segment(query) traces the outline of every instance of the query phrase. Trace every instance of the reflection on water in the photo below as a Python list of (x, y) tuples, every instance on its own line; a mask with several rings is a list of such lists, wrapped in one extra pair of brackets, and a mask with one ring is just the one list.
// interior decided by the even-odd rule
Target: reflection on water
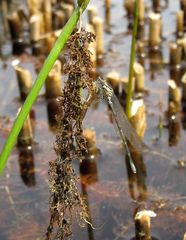
[(182, 124), (183, 129), (186, 130), (186, 103), (184, 100), (182, 103), (182, 114), (181, 118)]
[(19, 148), (19, 160), (18, 158), (20, 170), (20, 175), (25, 185), (29, 187), (32, 187), (36, 185), (35, 173), (34, 164), (34, 157), (32, 147), (27, 147), (23, 148)]
[[(131, 171), (131, 166), (120, 145), (120, 141), (116, 135), (112, 124), (108, 121), (107, 108), (105, 104), (101, 103), (96, 108), (89, 111), (85, 120), (85, 127), (89, 128), (94, 127), (97, 135), (97, 146), (101, 151), (101, 155), (95, 158), (86, 158), (82, 163), (75, 162), (74, 166), (79, 177), (79, 188), (86, 200), (90, 223), (85, 223), (85, 228), (80, 228), (75, 221), (73, 225), (73, 239), (116, 240), (123, 240), (134, 239), (135, 229), (134, 217), (137, 211), (144, 209), (153, 210), (158, 216), (152, 220), (151, 227), (152, 239), (163, 239), (174, 240), (183, 239), (186, 223), (186, 177), (184, 164), (185, 160), (185, 108), (183, 102), (182, 127), (179, 119), (172, 119), (167, 129), (163, 128), (162, 138), (156, 143), (155, 149), (159, 154), (148, 153), (141, 155), (132, 151), (131, 154), (137, 170), (137, 174)], [(49, 193), (48, 186), (48, 162), (56, 157), (52, 148), (54, 140), (54, 133), (48, 130), (48, 124), (55, 127), (56, 102), (47, 102), (41, 97), (35, 105), (36, 119), (35, 126), (35, 141), (38, 142), (37, 148), (16, 148), (10, 158), (5, 172), (0, 181), (0, 208), (0, 240), (41, 240), (45, 234), (49, 219), (48, 206)], [(178, 74), (169, 69), (162, 68), (164, 64), (164, 43), (161, 49), (147, 54), (146, 44), (139, 55), (146, 69), (151, 69), (146, 75), (146, 86), (149, 90), (149, 96), (146, 96), (147, 108), (148, 128), (145, 140), (150, 147), (153, 143), (153, 139), (158, 133), (158, 126), (159, 110), (158, 105), (160, 87), (163, 92), (163, 100), (162, 113), (167, 109), (167, 87), (166, 82), (168, 78), (178, 79)], [(108, 13), (102, 6), (102, 2), (96, 0), (92, 2), (98, 5), (100, 14), (105, 15), (106, 30), (111, 34), (105, 34), (106, 48), (107, 52), (104, 60), (105, 64), (100, 70), (103, 74), (108, 72), (112, 69), (118, 71), (122, 76), (126, 76), (128, 72), (128, 60), (131, 36), (126, 34), (128, 21), (124, 17), (122, 2), (116, 0)], [(18, 95), (15, 82), (15, 75), (11, 65), (11, 61), (7, 60), (7, 69), (0, 68), (0, 97), (2, 105), (0, 109), (0, 115), (9, 115), (12, 122), (19, 105), (15, 100)], [(170, 9), (164, 12), (164, 18), (170, 19), (167, 31), (171, 31), (166, 41), (172, 38), (172, 22), (173, 16), (172, 11), (178, 10), (178, 1), (169, 1)], [(0, 147), (4, 142), (10, 127), (5, 125), (0, 117)], [(22, 62), (34, 64), (35, 60), (28, 55), (19, 58)], [(143, 29), (141, 29), (139, 38), (143, 38)], [(151, 2), (147, 0), (147, 5), (151, 7)], [(156, 81), (149, 81), (152, 77)], [(178, 160), (180, 167), (176, 166)], [(162, 155), (167, 154), (167, 159)], [(146, 35), (146, 26), (144, 30)]]
[(133, 172), (130, 166), (129, 160), (127, 154), (125, 160), (126, 160), (126, 164), (128, 177), (128, 181), (129, 191), (131, 198), (137, 201), (144, 201), (148, 198), (147, 197), (146, 176), (146, 167), (144, 163), (142, 154), (134, 150), (132, 151), (131, 152), (131, 156), (135, 165), (136, 169), (136, 173)]
[(163, 61), (163, 57), (161, 47), (160, 47), (156, 49), (150, 49), (149, 52), (149, 57), (148, 55), (149, 59), (150, 68), (151, 76), (151, 80), (155, 80), (155, 74), (156, 72), (161, 70), (162, 69), (164, 65)]
[(58, 112), (58, 104), (56, 99), (49, 99), (47, 102), (47, 113), (49, 126), (51, 126), (51, 128), (56, 128), (57, 126), (57, 122), (56, 115)]
[(175, 146), (179, 143), (180, 135), (180, 118), (177, 113), (176, 117), (174, 114), (169, 120), (169, 146)]
[(90, 209), (88, 196), (87, 187), (92, 184), (93, 184), (98, 181), (97, 171), (97, 167), (96, 160), (94, 159), (89, 159), (91, 158), (87, 159), (86, 159), (80, 163), (80, 169), (81, 183), (82, 195), (87, 205), (87, 211), (89, 218), (89, 223), (87, 223), (88, 239), (90, 240), (94, 240), (94, 234), (93, 223), (91, 215), (91, 211)]

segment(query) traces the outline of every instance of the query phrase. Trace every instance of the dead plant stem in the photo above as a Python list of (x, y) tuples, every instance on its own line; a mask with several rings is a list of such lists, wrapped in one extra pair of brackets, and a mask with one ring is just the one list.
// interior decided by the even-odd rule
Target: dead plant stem
[(137, 35), (138, 21), (138, 0), (135, 0), (134, 18), (134, 24), (133, 28), (132, 39), (130, 55), (130, 59), (129, 74), (128, 87), (127, 92), (126, 109), (126, 114), (129, 119), (131, 116), (131, 106), (132, 102), (133, 88), (134, 84), (133, 80), (134, 70), (133, 68), (135, 59), (135, 53), (136, 39)]

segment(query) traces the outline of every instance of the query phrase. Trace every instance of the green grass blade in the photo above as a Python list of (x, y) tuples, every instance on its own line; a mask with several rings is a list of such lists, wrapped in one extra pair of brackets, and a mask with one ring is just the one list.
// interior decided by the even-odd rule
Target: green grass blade
[(138, 0), (135, 0), (134, 20), (134, 24), (133, 28), (132, 39), (130, 55), (130, 59), (129, 74), (128, 87), (127, 91), (126, 108), (126, 114), (129, 119), (131, 116), (131, 106), (132, 102), (133, 88), (133, 81), (134, 69), (133, 69), (135, 58), (135, 50), (137, 34), (138, 24)]
[(17, 140), (18, 135), (23, 125), (25, 120), (31, 109), (45, 81), (47, 76), (59, 55), (64, 46), (72, 32), (78, 21), (80, 16), (81, 11), (80, 7), (77, 7), (74, 11), (72, 15), (67, 23), (64, 28), (47, 58), (45, 61), (43, 66), (30, 92), (22, 107), (22, 108), (17, 117), (10, 133), (2, 150), (0, 157), (0, 174), (2, 174), (9, 156)]

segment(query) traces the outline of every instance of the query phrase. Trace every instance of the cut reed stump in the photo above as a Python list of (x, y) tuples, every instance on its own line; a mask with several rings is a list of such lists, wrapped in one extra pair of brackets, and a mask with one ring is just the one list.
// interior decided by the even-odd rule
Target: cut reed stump
[(46, 34), (43, 40), (44, 46), (44, 50), (45, 54), (49, 54), (53, 47), (56, 40), (55, 32), (50, 33)]
[(70, 4), (63, 3), (61, 4), (61, 8), (64, 12), (65, 16), (65, 23), (68, 21), (73, 12), (74, 8), (74, 6)]
[(20, 5), (17, 10), (18, 15), (21, 21), (24, 22), (24, 20), (27, 24), (29, 20), (29, 18), (25, 10), (24, 5)]
[(169, 90), (168, 88), (169, 98), (169, 102), (173, 102), (177, 110), (178, 111), (179, 111), (181, 103), (181, 93), (179, 88), (176, 84), (174, 80), (168, 80), (168, 86)]
[(134, 10), (134, 6), (135, 0), (124, 0), (124, 7), (126, 11), (128, 18), (133, 18)]
[(145, 47), (144, 42), (139, 40), (137, 43), (137, 55), (138, 61), (144, 68), (145, 62), (145, 58), (146, 54), (145, 51)]
[(169, 54), (170, 58), (169, 56), (170, 61), (170, 65), (173, 66), (177, 66), (181, 64), (181, 58), (182, 54), (181, 49), (175, 42), (171, 42), (169, 47), (170, 49), (170, 56)]
[(184, 14), (183, 10), (180, 10), (176, 12), (176, 33), (178, 38), (179, 38), (183, 37), (184, 31)]
[[(88, 50), (89, 50), (91, 54), (90, 56), (93, 67), (92, 72), (93, 70), (93, 75), (97, 74), (96, 73), (97, 60), (96, 47), (96, 43), (95, 41), (91, 43), (88, 45)], [(87, 24), (86, 29), (87, 31), (92, 33), (95, 34), (94, 28), (92, 24)]]
[(110, 25), (111, 11), (111, 0), (105, 0), (105, 20), (106, 28), (105, 28), (109, 33), (110, 29)]
[(93, 20), (95, 16), (96, 18), (98, 14), (98, 10), (96, 6), (88, 6), (87, 10), (88, 18), (88, 22), (91, 24), (93, 24)]
[(139, 24), (144, 24), (145, 14), (145, 5), (144, 0), (138, 0), (138, 18)]
[(186, 234), (185, 232), (183, 239), (184, 240), (186, 240)]
[(8, 15), (7, 19), (9, 27), (9, 29), (12, 41), (12, 53), (15, 55), (19, 55), (23, 53), (26, 47), (26, 44), (23, 38), (23, 27), (22, 22), (19, 16), (17, 11), (14, 11), (14, 12), (9, 15)]
[(182, 50), (182, 60), (185, 60), (186, 56), (186, 36), (182, 37), (184, 38), (177, 39), (177, 43), (179, 47), (180, 46)]
[(135, 64), (134, 62), (134, 70), (135, 86), (135, 92), (138, 93), (142, 93), (144, 91), (145, 79), (144, 69), (142, 65), (136, 62)]
[(57, 60), (54, 65), (47, 78), (45, 84), (45, 94), (47, 101), (47, 107), (48, 121), (51, 127), (53, 127), (57, 126), (57, 121), (56, 116), (59, 112), (58, 97), (61, 96), (61, 87), (62, 89), (61, 82), (61, 62), (58, 60)]
[(180, 90), (176, 84), (174, 80), (168, 80), (169, 92), (169, 101), (172, 101), (178, 104), (180, 103), (181, 95)]
[(106, 77), (107, 82), (111, 85), (115, 92), (116, 91), (117, 91), (119, 87), (120, 81), (120, 74), (118, 72), (114, 71), (110, 72), (109, 72)]
[[(96, 182), (98, 180), (97, 161), (100, 154), (100, 150), (97, 148), (96, 143), (96, 132), (90, 129), (86, 129), (84, 130), (83, 131), (83, 136), (85, 137), (87, 146), (88, 152), (84, 157), (84, 158), (80, 163), (80, 172), (82, 180), (85, 178), (86, 178), (86, 185), (87, 183), (89, 185)], [(88, 175), (88, 179), (87, 177)], [(84, 181), (81, 182), (84, 182), (85, 180)]]
[(181, 67), (182, 55), (182, 51), (181, 47), (177, 44), (178, 43), (172, 42), (169, 47), (170, 51), (169, 55), (170, 67), (170, 78), (175, 80), (178, 85), (180, 85), (181, 73), (181, 69), (182, 65)]
[(185, 103), (186, 101), (186, 72), (182, 77), (181, 81), (182, 91), (182, 99)]
[(161, 11), (161, 0), (153, 0), (152, 3), (153, 7), (153, 11), (156, 13), (160, 13)]
[(127, 88), (128, 82), (128, 78), (126, 77), (120, 77), (120, 74), (118, 72), (114, 71), (110, 72), (109, 72), (106, 77), (107, 82), (111, 85), (113, 89), (115, 94), (119, 97), (119, 96), (123, 96), (123, 95)]
[(137, 35), (137, 39), (140, 40), (144, 40), (145, 34), (144, 24), (145, 22), (145, 7), (144, 0), (138, 0), (138, 24)]
[(2, 23), (4, 28), (4, 32), (6, 36), (7, 35), (9, 30), (7, 19), (8, 9), (8, 5), (6, 0), (2, 0), (0, 4), (1, 15), (2, 17)]
[(111, 6), (111, 0), (105, 0), (105, 7), (106, 11), (108, 11), (109, 13)]
[(44, 50), (42, 38), (42, 36), (44, 32), (44, 26), (43, 15), (39, 12), (34, 14), (30, 17), (29, 21), (30, 33), (29, 31), (30, 36), (30, 40), (32, 48), (32, 54), (36, 56), (43, 54)]
[(93, 22), (94, 29), (96, 37), (96, 46), (97, 60), (102, 59), (104, 51), (104, 46), (103, 31), (103, 20), (99, 17), (94, 17)]
[(90, 129), (87, 129), (83, 130), (83, 136), (85, 137), (88, 151), (88, 155), (91, 156), (96, 156), (98, 153), (99, 152), (97, 147), (96, 144), (96, 132)]
[(16, 11), (12, 13), (13, 14), (8, 15), (7, 19), (8, 21), (9, 27), (11, 38), (12, 40), (16, 40), (20, 38), (21, 37), (22, 37), (23, 30), (21, 21), (20, 20), (18, 13)]
[(147, 124), (146, 123), (146, 114), (145, 109), (146, 111), (145, 105), (143, 99), (138, 99), (140, 100), (134, 100), (132, 104), (131, 112), (131, 116), (130, 121), (137, 133), (140, 138), (143, 139), (144, 137), (145, 132)]
[(33, 132), (31, 122), (29, 114), (27, 118), (28, 119), (26, 119), (22, 128), (18, 137), (18, 138), (17, 142), (19, 147), (24, 147), (31, 146), (33, 143)]
[(40, 11), (41, 5), (41, 1), (35, 0), (27, 0), (27, 3), (30, 15), (31, 16), (38, 13)]
[(50, 32), (52, 29), (52, 9), (51, 0), (44, 0), (42, 5), (43, 15), (44, 23), (45, 33)]
[(161, 15), (156, 13), (151, 13), (149, 16), (149, 45), (151, 48), (155, 48), (159, 47), (159, 46), (161, 42), (161, 30), (162, 26), (161, 25)]
[(134, 220), (135, 220), (135, 224), (136, 240), (151, 240), (153, 239), (151, 235), (151, 217), (156, 217), (156, 215), (153, 211), (143, 210), (136, 213)]
[(30, 34), (30, 38), (31, 42), (35, 43), (36, 42), (40, 40), (41, 36), (41, 28), (42, 22), (41, 15), (39, 14), (35, 14), (31, 16), (29, 20)]
[(46, 98), (49, 99), (56, 98), (61, 95), (61, 64), (59, 60), (57, 60), (49, 74), (46, 80), (45, 84), (45, 88)]
[(65, 26), (65, 14), (61, 9), (57, 9), (59, 10), (54, 11), (52, 15), (52, 20), (53, 18), (52, 25), (54, 30), (60, 29), (63, 28), (64, 24)]
[(184, 15), (184, 28), (186, 28), (186, 1), (184, 0), (180, 0), (180, 6), (182, 11), (183, 9)]
[(18, 83), (20, 95), (20, 99), (23, 101), (25, 100), (29, 93), (31, 89), (32, 85), (32, 80), (31, 73), (27, 70), (21, 67), (17, 66), (14, 67), (14, 68), (16, 72)]

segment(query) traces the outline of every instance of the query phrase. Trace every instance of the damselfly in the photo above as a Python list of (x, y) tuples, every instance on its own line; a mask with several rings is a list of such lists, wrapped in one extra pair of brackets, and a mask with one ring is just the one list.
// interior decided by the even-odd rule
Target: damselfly
[(124, 111), (117, 98), (111, 86), (103, 79), (99, 77), (97, 80), (97, 86), (98, 90), (102, 96), (106, 99), (111, 109), (113, 117), (115, 121), (118, 130), (122, 141), (125, 148), (130, 162), (131, 168), (136, 174), (136, 169), (133, 161), (131, 155), (127, 142), (127, 139), (130, 143), (137, 151), (142, 152), (145, 146), (145, 145), (140, 139), (137, 134), (135, 130), (132, 126), (124, 112)]

